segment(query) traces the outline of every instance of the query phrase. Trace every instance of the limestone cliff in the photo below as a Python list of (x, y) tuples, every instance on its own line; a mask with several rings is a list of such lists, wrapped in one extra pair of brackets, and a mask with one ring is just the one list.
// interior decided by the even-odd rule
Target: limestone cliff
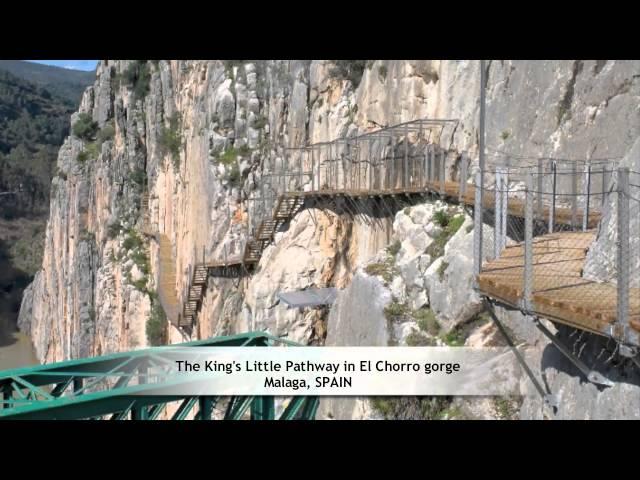
[[(86, 112), (98, 124), (95, 140), (69, 136), (60, 150), (53, 184), (43, 266), (24, 297), (19, 324), (31, 334), (39, 359), (49, 362), (147, 345), (147, 322), (157, 316), (158, 244), (142, 233), (148, 193), (150, 230), (166, 235), (172, 244), (178, 299), (185, 297), (189, 270), (199, 259), (212, 260), (239, 252), (245, 236), (249, 194), (259, 188), (286, 148), (329, 140), (419, 118), (458, 118), (458, 127), (446, 138), (448, 149), (467, 152), (477, 164), (479, 61), (114, 61), (101, 61), (94, 85), (86, 90), (78, 113), (71, 118), (73, 125)], [(624, 157), (640, 132), (638, 109), (640, 63), (620, 61), (490, 61), (488, 78), (487, 143), (490, 163), (508, 152), (516, 163), (540, 156), (571, 158)], [(199, 338), (262, 328), (297, 341), (321, 343), (350, 304), (340, 303), (342, 314), (289, 310), (276, 302), (276, 292), (313, 285), (367, 290), (369, 280), (353, 275), (392, 240), (392, 218), (375, 231), (367, 222), (350, 222), (338, 212), (310, 209), (301, 211), (263, 254), (256, 274), (245, 280), (210, 278), (194, 336)], [(396, 231), (404, 229), (409, 239), (397, 255), (405, 284), (392, 286), (393, 295), (402, 292), (415, 310), (428, 300), (446, 331), (478, 313), (473, 303), (459, 303), (461, 292), (449, 274), (470, 268), (469, 258), (422, 259), (414, 254), (428, 245), (429, 232), (416, 236), (408, 232), (432, 214), (416, 210), (410, 218), (396, 218)], [(466, 249), (470, 237), (466, 221), (453, 241), (458, 251)], [(387, 331), (361, 337), (382, 344)], [(182, 336), (170, 326), (167, 341), (182, 341)], [(368, 318), (355, 316), (353, 321), (364, 323)], [(353, 325), (354, 333), (365, 325)]]

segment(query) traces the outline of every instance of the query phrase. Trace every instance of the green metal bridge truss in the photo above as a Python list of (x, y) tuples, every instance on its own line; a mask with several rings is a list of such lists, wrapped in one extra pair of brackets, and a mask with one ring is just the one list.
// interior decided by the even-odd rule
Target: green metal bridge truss
[[(4, 371), (0, 371), (0, 419), (61, 419), (65, 420), (78, 419), (149, 420), (158, 419), (165, 411), (165, 419), (170, 409), (178, 408), (169, 417), (174, 420), (192, 418), (198, 420), (210, 420), (214, 418), (232, 419), (273, 420), (314, 419), (319, 403), (318, 397), (293, 396), (289, 400), (282, 398), (284, 408), (277, 409), (274, 397), (258, 396), (236, 396), (232, 397), (200, 396), (152, 395), (153, 391), (163, 386), (164, 377), (149, 373), (167, 366), (168, 361), (162, 354), (163, 346), (134, 351)], [(285, 344), (293, 346), (298, 344), (260, 332), (254, 332), (174, 345), (181, 347), (196, 347), (248, 346), (265, 347)], [(283, 410), (277, 416), (277, 410)]]

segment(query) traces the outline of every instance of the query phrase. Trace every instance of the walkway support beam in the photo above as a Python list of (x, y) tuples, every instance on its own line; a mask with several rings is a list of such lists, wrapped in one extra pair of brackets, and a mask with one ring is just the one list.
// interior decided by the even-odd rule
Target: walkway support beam
[(531, 172), (528, 172), (526, 178), (525, 205), (525, 250), (524, 267), (523, 290), (523, 308), (525, 312), (532, 312), (532, 306), (533, 272), (533, 180)]
[(478, 171), (475, 177), (475, 193), (474, 216), (474, 274), (476, 277), (480, 274), (482, 265), (483, 235), (483, 224), (482, 217), (483, 213), (482, 198), (482, 172)]
[(617, 207), (617, 234), (618, 238), (617, 247), (617, 322), (619, 329), (619, 333), (624, 341), (628, 340), (629, 334), (629, 279), (630, 267), (629, 220), (629, 168), (625, 167), (618, 169), (617, 174), (618, 178)]

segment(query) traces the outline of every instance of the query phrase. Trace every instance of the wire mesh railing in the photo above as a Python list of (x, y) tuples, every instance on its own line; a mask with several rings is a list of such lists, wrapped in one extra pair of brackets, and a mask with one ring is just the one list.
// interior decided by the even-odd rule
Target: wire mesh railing
[(591, 162), (539, 159), (524, 166), (497, 165), (475, 174), (475, 235), (474, 266), (480, 289), (490, 295), (530, 313), (540, 314), (573, 326), (612, 337), (626, 345), (640, 345), (640, 276), (636, 273), (640, 265), (640, 173), (633, 172), (611, 160)]
[(450, 151), (442, 146), (452, 134), (457, 124), (456, 120), (436, 120), (422, 119), (388, 127), (361, 135), (313, 144), (303, 147), (286, 149), (280, 157), (269, 159), (264, 165), (259, 188), (249, 199), (249, 237), (254, 236), (264, 219), (270, 219), (279, 197), (298, 194), (314, 194), (321, 195), (334, 193), (352, 196), (389, 193), (439, 191), (447, 193), (447, 184), (457, 178), (459, 184), (454, 190), (466, 192), (470, 159), (465, 152), (458, 154)]

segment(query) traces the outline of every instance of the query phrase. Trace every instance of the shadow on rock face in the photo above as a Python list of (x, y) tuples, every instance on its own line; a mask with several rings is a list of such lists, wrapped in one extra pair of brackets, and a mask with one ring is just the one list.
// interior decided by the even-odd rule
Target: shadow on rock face
[[(597, 335), (578, 330), (561, 324), (556, 324), (558, 331), (557, 337), (581, 360), (591, 369), (600, 373), (610, 380), (616, 383), (625, 383), (640, 387), (640, 370), (630, 359), (620, 356), (613, 340)], [(569, 376), (579, 378), (581, 384), (589, 383), (584, 374), (566, 357), (561, 353), (555, 345), (549, 343), (543, 351), (541, 361), (541, 368), (544, 373), (548, 369), (554, 369)], [(596, 387), (601, 391), (609, 387), (599, 386)]]

